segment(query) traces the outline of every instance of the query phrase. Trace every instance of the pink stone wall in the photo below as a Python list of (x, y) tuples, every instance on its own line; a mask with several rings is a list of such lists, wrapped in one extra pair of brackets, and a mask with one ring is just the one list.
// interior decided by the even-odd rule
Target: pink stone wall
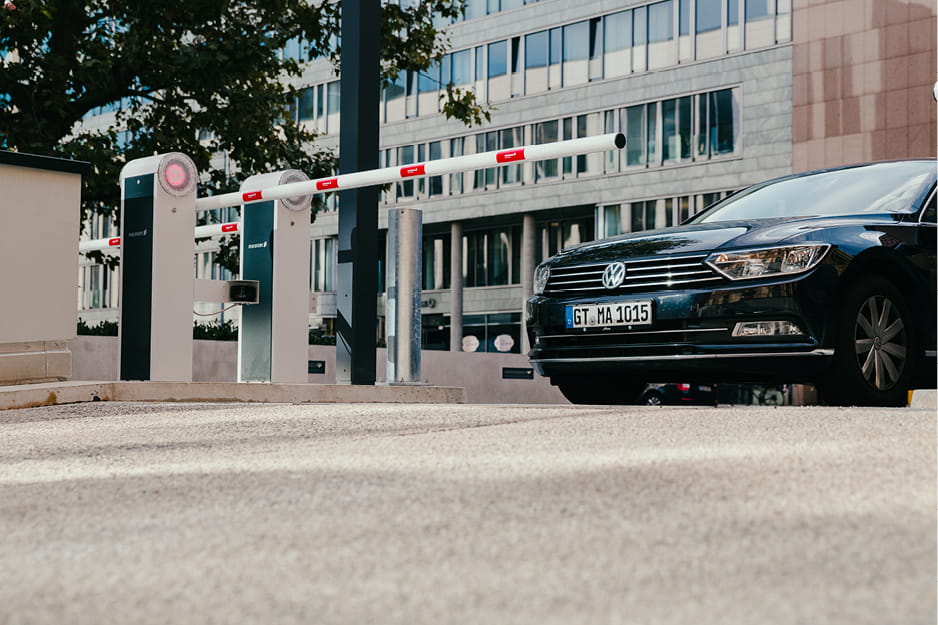
[(936, 67), (938, 28), (935, 0), (793, 0), (793, 172), (869, 161), (916, 157), (936, 157), (938, 107), (931, 93), (938, 74)]

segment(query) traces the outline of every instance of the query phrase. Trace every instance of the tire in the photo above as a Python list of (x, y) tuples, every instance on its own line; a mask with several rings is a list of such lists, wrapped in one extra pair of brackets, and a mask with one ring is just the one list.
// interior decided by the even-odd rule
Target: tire
[(643, 396), (640, 402), (642, 404), (650, 406), (663, 406), (663, 398), (659, 393), (655, 392), (651, 392)]
[(837, 341), (830, 371), (819, 389), (823, 402), (836, 405), (904, 406), (907, 402), (907, 394), (920, 350), (915, 320), (903, 294), (891, 282), (880, 276), (872, 276), (855, 285), (847, 292), (841, 312)]
[(577, 379), (551, 380), (556, 384), (563, 395), (573, 404), (590, 405), (615, 405), (634, 404), (636, 398), (645, 385), (645, 382), (625, 382), (615, 379), (604, 378), (599, 380), (593, 379)]

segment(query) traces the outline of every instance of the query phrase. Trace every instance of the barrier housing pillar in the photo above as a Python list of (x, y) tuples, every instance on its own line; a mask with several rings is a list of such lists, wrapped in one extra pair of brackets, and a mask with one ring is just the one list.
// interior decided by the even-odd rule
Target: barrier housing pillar
[[(307, 382), (310, 263), (310, 245), (309, 232), (311, 196), (303, 196), (242, 205), (241, 242), (241, 279), (259, 281), (258, 304), (242, 308), (238, 345), (238, 382), (267, 382), (301, 384)], [(249, 197), (251, 192), (274, 185), (306, 181), (308, 177), (297, 169), (251, 176), (242, 183), (241, 192)]]
[(118, 332), (119, 376), (121, 380), (192, 381), (192, 340), (193, 312), (192, 287), (194, 276), (193, 260), (197, 171), (192, 159), (182, 153), (169, 153), (131, 161), (121, 170), (121, 235), (122, 243), (120, 305)]

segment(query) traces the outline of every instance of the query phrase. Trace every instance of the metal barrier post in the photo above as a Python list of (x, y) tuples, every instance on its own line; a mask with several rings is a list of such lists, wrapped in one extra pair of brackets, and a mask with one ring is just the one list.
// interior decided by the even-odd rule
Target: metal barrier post
[(387, 247), (388, 266), (387, 277), (387, 382), (392, 383), (420, 383), (422, 322), (420, 301), (422, 277), (422, 211), (417, 209), (391, 209), (389, 213)]

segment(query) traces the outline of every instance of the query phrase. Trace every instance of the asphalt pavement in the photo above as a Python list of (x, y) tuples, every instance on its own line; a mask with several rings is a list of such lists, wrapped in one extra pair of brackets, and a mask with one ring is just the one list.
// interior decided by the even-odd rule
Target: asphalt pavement
[(934, 410), (728, 407), (706, 408), (357, 404), (176, 404), (97, 402), (0, 412), (0, 624), (292, 623), (729, 624), (934, 624), (936, 620), (936, 416)]

